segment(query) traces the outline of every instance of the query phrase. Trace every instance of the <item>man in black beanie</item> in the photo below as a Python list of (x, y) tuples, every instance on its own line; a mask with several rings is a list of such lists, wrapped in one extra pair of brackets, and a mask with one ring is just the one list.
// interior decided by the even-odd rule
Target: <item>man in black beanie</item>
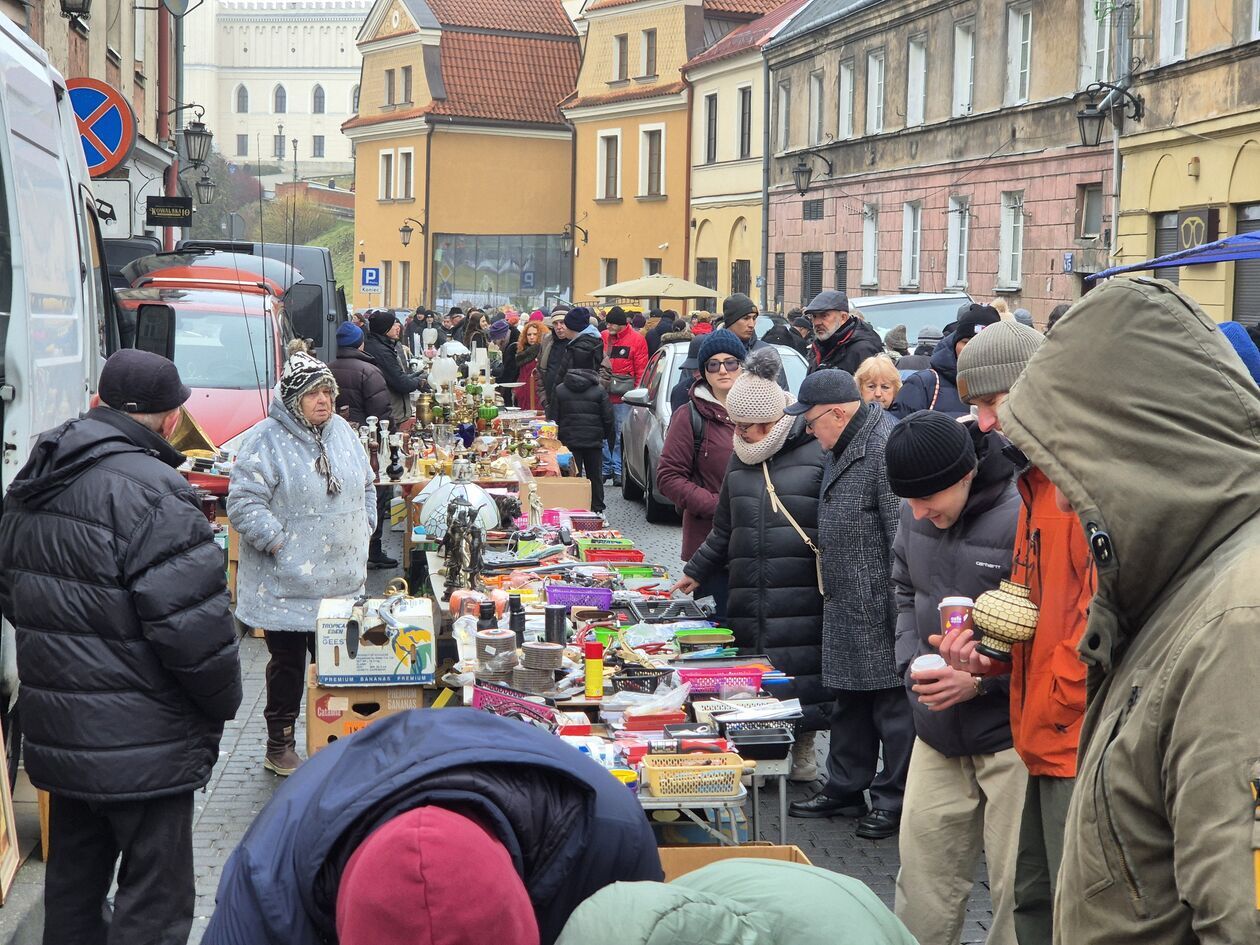
[[(888, 480), (894, 493), (904, 498), (894, 543), (891, 576), (897, 608), (896, 666), (908, 689), (916, 734), (907, 778), (899, 837), (901, 867), (896, 886), (896, 912), (919, 942), (958, 942), (981, 849), (988, 865), (994, 914), (991, 941), (1014, 942), (1013, 914), (1015, 861), (1027, 772), (1013, 745), (1009, 719), (1009, 676), (977, 676), (947, 667), (927, 640), (942, 627), (941, 602), (950, 597), (974, 600), (1009, 575), (1020, 501), (1013, 479), (1014, 467), (1001, 451), (1001, 439), (938, 412), (924, 410), (911, 414), (890, 431), (885, 450)], [(940, 666), (914, 668), (915, 660), (932, 655)]]
[(955, 417), (965, 416), (969, 411), (969, 406), (963, 403), (959, 396), (956, 385), (958, 358), (967, 344), (987, 327), (1000, 321), (1000, 314), (991, 306), (970, 303), (960, 310), (960, 316), (953, 328), (944, 338), (944, 343), (935, 348), (930, 357), (929, 367), (917, 371), (906, 379), (890, 410), (895, 417), (903, 418), (918, 410), (934, 410)]
[[(749, 353), (754, 351), (773, 346), (756, 336), (756, 326), (759, 310), (750, 297), (743, 293), (735, 293), (725, 299), (722, 308), (722, 327), (728, 329), (742, 341)], [(778, 381), (780, 387), (787, 389), (786, 371), (780, 370)]]
[[(128, 349), (112, 354), (100, 373), (100, 406), (41, 435), (6, 496), (0, 527), (0, 608), (15, 628), (26, 769), (34, 786), (50, 792), (50, 841), (45, 888), (44, 942), (186, 942), (192, 922), (195, 900), (192, 829), (195, 791), (206, 786), (217, 758), (225, 721), (235, 718), (242, 696), (238, 649), (226, 588), (222, 555), (190, 484), (175, 470), (186, 458), (168, 442), (190, 393), (174, 364), (155, 354)], [(120, 857), (119, 883), (110, 920), (105, 901)]]

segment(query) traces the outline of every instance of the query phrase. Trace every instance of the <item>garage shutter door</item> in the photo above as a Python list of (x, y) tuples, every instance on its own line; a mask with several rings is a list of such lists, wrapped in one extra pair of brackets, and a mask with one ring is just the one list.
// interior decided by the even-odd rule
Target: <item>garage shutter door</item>
[[(1176, 212), (1155, 215), (1155, 256), (1158, 257), (1172, 253), (1178, 250), (1179, 246)], [(1175, 283), (1179, 283), (1180, 267), (1169, 267), (1161, 270), (1153, 270), (1153, 276)]]
[[(1260, 260), (1240, 260), (1235, 262), (1233, 309), (1233, 319), (1247, 325), (1260, 325)], [(1238, 209), (1237, 234), (1260, 232), (1260, 205), (1250, 205)]]

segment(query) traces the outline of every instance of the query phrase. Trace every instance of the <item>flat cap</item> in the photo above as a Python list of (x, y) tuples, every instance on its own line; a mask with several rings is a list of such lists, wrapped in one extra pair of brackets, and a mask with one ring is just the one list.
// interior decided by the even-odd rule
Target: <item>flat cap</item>
[(849, 311), (849, 302), (846, 294), (838, 290), (826, 290), (819, 293), (804, 310), (806, 315), (828, 311)]
[(178, 370), (174, 363), (159, 355), (135, 349), (122, 349), (111, 355), (102, 368), (99, 385), (99, 396), (107, 406), (128, 413), (152, 414), (163, 413), (181, 406), (191, 395), (191, 390), (182, 383)]
[(826, 369), (815, 372), (804, 379), (801, 385), (796, 403), (787, 407), (785, 413), (792, 415), (802, 415), (814, 406), (850, 403), (862, 400), (855, 377), (847, 371), (839, 369)]

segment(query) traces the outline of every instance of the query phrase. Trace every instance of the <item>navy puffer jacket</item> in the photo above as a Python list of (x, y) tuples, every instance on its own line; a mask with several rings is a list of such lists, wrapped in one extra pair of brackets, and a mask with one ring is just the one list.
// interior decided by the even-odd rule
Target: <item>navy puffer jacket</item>
[[(683, 569), (688, 576), (700, 582), (728, 568), (729, 595), (725, 617), (742, 651), (769, 656), (775, 667), (796, 678), (791, 685), (776, 687), (775, 696), (800, 699), (807, 712), (802, 728), (810, 731), (826, 727), (823, 709), (835, 696), (822, 683), (822, 653), (823, 599), (817, 584), (816, 557), (782, 513), (772, 509), (761, 464), (747, 465), (733, 454), (724, 479), (711, 532)], [(819, 497), (826, 457), (818, 441), (804, 429), (805, 419), (797, 419), (783, 447), (769, 461), (770, 476), (780, 500), (807, 535), (817, 545)]]
[(164, 440), (123, 413), (100, 407), (43, 435), (8, 493), (0, 523), (0, 607), (15, 627), (27, 771), (36, 787), (83, 800), (125, 802), (188, 792), (206, 785), (217, 757), (224, 721), (234, 718), (242, 697), (238, 649), (226, 591), (223, 555), (187, 481), (173, 469), (185, 458)]

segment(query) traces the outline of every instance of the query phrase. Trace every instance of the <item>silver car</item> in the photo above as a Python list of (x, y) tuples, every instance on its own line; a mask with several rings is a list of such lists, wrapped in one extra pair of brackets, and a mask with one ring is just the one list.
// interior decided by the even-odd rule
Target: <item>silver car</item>
[[(655, 487), (656, 473), (672, 413), (670, 394), (685, 375), (690, 380), (691, 371), (682, 369), (689, 346), (689, 342), (681, 341), (662, 345), (649, 362), (643, 377), (643, 385), (623, 395), (623, 401), (632, 407), (620, 430), (623, 466), (621, 491), (626, 500), (644, 499), (646, 520), (655, 523), (672, 520), (678, 512), (670, 501), (657, 493)], [(808, 371), (808, 363), (798, 351), (782, 346), (775, 346), (783, 364), (789, 388), (795, 395)]]

